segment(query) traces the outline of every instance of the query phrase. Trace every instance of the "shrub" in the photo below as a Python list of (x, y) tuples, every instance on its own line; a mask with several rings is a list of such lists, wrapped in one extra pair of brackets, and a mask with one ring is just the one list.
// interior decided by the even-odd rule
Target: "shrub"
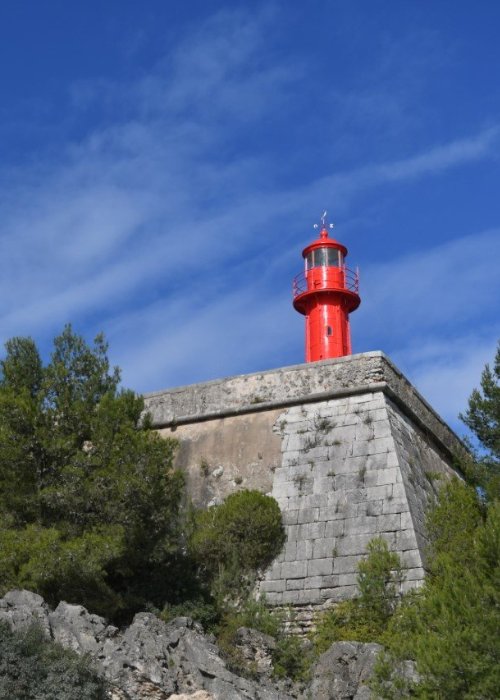
[(0, 623), (0, 698), (10, 698), (17, 700), (105, 700), (108, 696), (106, 692), (106, 683), (91, 666), (89, 659), (46, 639), (42, 630), (38, 626), (33, 626), (24, 631), (14, 632), (4, 623)]
[(190, 537), (189, 548), (200, 567), (210, 578), (213, 594), (220, 599), (247, 591), (253, 581), (257, 571), (269, 565), (282, 548), (285, 538), (279, 507), (274, 499), (257, 491), (243, 490), (228, 497), (223, 504), (199, 511), (195, 514), (193, 531)]
[(325, 652), (333, 642), (342, 640), (349, 641), (372, 642), (380, 641), (399, 600), (399, 588), (403, 575), (399, 558), (395, 553), (389, 551), (387, 544), (382, 538), (374, 538), (368, 543), (368, 556), (359, 563), (357, 581), (360, 595), (354, 599), (345, 601), (325, 612), (320, 619), (313, 637), (314, 644), (318, 653)]

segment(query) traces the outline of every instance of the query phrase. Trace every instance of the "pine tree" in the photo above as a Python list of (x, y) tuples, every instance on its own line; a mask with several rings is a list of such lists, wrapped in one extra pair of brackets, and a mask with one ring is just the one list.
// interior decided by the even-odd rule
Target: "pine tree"
[(149, 426), (143, 415), (144, 401), (132, 392), (119, 388), (120, 372), (109, 367), (106, 342), (98, 335), (92, 348), (68, 326), (55, 340), (51, 361), (44, 367), (34, 341), (28, 338), (15, 338), (6, 344), (7, 353), (0, 366), (0, 591), (22, 586), (41, 593), (51, 604), (63, 599), (85, 605), (94, 612), (121, 617), (147, 604), (162, 606), (178, 585), (173, 567), (180, 554), (179, 524), (183, 479), (173, 468), (174, 441), (160, 438)]
[(480, 389), (474, 389), (468, 401), (468, 410), (459, 416), (474, 434), (480, 443), (483, 449), (481, 453), (477, 455), (475, 473), (476, 480), (490, 498), (500, 498), (500, 343), (499, 342), (492, 370), (488, 363), (481, 374)]

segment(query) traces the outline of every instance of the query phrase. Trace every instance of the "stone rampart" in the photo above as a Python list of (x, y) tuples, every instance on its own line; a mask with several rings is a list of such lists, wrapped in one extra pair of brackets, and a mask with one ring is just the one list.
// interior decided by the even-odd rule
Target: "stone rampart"
[(290, 367), (182, 387), (146, 396), (146, 406), (160, 434), (179, 438), (177, 465), (186, 472), (189, 493), (197, 505), (205, 506), (222, 501), (228, 494), (242, 488), (254, 488), (273, 495), (281, 506), (287, 537), (283, 551), (263, 577), (259, 587), (271, 605), (293, 605), (302, 610), (306, 623), (313, 609), (351, 597), (355, 592), (357, 565), (372, 537), (382, 536), (401, 557), (406, 570), (405, 589), (419, 584), (424, 577), (425, 551), (424, 513), (441, 480), (454, 474), (453, 457), (464, 452), (464, 445), (387, 357), (381, 351)]

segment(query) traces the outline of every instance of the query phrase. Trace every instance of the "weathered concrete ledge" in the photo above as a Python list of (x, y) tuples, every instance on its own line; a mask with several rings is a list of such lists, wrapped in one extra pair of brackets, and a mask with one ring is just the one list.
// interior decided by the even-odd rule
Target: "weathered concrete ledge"
[(375, 351), (345, 357), (285, 367), (252, 374), (241, 375), (150, 393), (145, 396), (146, 410), (150, 413), (154, 427), (162, 428), (269, 410), (273, 409), (378, 391), (382, 391), (427, 434), (451, 457), (463, 454), (465, 450), (463, 443), (384, 353)]

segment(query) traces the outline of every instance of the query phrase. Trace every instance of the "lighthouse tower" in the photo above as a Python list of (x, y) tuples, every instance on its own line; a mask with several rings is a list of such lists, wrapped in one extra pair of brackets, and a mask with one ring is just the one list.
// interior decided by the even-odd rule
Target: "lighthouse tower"
[(359, 272), (348, 269), (345, 265), (345, 259), (347, 255), (347, 248), (336, 240), (329, 237), (328, 228), (333, 228), (333, 224), (326, 224), (326, 210), (321, 218), (321, 224), (314, 227), (320, 229), (319, 237), (305, 248), (302, 253), (305, 263), (305, 270), (293, 279), (293, 307), (305, 316), (305, 358), (307, 362), (339, 357), (352, 354), (349, 321), (349, 313), (355, 310), (360, 304), (359, 289)]

